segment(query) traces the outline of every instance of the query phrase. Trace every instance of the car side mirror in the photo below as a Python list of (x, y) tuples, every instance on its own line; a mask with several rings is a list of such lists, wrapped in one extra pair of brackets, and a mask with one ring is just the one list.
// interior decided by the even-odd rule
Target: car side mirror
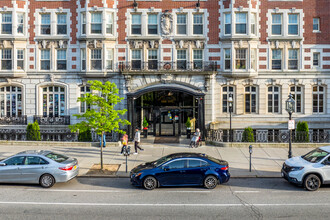
[(6, 166), (6, 163), (0, 162), (0, 166)]
[(169, 166), (164, 166), (163, 169), (165, 171), (169, 171), (170, 170)]

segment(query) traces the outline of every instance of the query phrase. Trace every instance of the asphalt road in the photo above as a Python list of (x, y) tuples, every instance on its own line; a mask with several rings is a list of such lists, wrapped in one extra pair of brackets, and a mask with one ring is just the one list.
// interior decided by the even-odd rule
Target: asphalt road
[(149, 191), (131, 186), (128, 179), (100, 178), (79, 178), (66, 183), (60, 183), (49, 189), (44, 189), (35, 185), (20, 185), (0, 184), (0, 219), (82, 219), (214, 219), (329, 219), (330, 213), (330, 186), (325, 186), (314, 192), (309, 192), (288, 183), (282, 179), (278, 178), (262, 179), (264, 178), (232, 179), (227, 183), (219, 186), (213, 190), (207, 190), (201, 187), (161, 188)]

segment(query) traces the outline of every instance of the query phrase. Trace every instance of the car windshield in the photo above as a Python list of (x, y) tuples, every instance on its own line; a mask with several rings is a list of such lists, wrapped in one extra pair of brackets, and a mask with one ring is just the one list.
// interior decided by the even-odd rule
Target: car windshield
[(213, 157), (209, 156), (205, 156), (205, 157), (213, 162), (214, 162), (221, 165), (227, 165), (227, 162)]
[(151, 162), (150, 163), (155, 166), (158, 166), (172, 159), (173, 157), (172, 155), (168, 155), (163, 157), (162, 157), (159, 159), (155, 161)]
[(66, 161), (68, 158), (68, 157), (57, 153), (51, 152), (52, 153), (47, 153), (49, 154), (45, 155), (46, 157), (55, 161), (59, 163)]
[(329, 153), (320, 149), (316, 149), (312, 151), (301, 157), (307, 161), (308, 161), (312, 163), (318, 163), (320, 161), (329, 154)]

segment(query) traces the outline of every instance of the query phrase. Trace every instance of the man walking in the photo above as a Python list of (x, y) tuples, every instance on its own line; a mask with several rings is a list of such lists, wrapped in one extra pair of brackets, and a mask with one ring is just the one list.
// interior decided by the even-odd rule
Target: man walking
[(135, 143), (135, 153), (133, 154), (138, 154), (137, 149), (140, 149), (141, 151), (145, 150), (143, 149), (139, 146), (140, 140), (140, 132), (138, 127), (136, 127), (136, 131), (134, 139)]

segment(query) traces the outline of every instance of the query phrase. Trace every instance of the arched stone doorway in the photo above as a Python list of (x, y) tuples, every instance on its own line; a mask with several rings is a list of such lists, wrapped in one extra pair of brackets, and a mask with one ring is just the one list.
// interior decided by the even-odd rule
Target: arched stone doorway
[(128, 129), (129, 138), (134, 138), (134, 128), (138, 127), (142, 128), (142, 122), (145, 117), (149, 124), (148, 131), (148, 135), (161, 136), (180, 136), (186, 134), (186, 130), (185, 123), (188, 117), (192, 120), (195, 128), (200, 128), (202, 132), (202, 137), (204, 137), (205, 120), (204, 113), (204, 98), (205, 94), (195, 89), (185, 85), (175, 84), (159, 84), (155, 85), (152, 85), (139, 90), (133, 93), (127, 93), (127, 99), (128, 119), (131, 123)]

